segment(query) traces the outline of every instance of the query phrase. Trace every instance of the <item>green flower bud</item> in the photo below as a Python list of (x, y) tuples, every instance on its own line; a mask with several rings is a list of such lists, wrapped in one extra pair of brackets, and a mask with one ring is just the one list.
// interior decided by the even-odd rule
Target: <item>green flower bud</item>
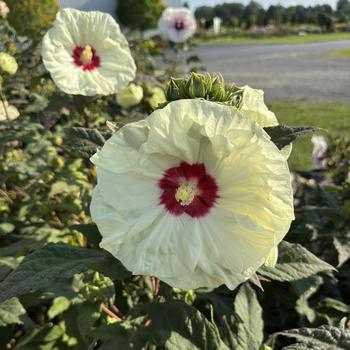
[(194, 291), (192, 290), (188, 290), (188, 291), (177, 288), (172, 288), (173, 292), (176, 294), (175, 297), (175, 298), (179, 300), (183, 300), (186, 304), (191, 305), (193, 304), (196, 298), (196, 295)]
[(181, 99), (187, 99), (202, 98), (210, 101), (222, 103), (233, 106), (238, 107), (241, 99), (242, 90), (235, 86), (227, 86), (224, 81), (221, 75), (217, 74), (201, 74), (192, 72), (189, 77), (182, 79), (171, 79), (168, 85), (166, 95), (168, 102)]
[(6, 53), (2, 52), (0, 54), (0, 66), (1, 70), (2, 70), (10, 75), (14, 75), (17, 71), (18, 70), (18, 66), (17, 62), (14, 57)]
[(177, 79), (171, 78), (166, 90), (166, 98), (168, 102), (178, 100), (182, 98), (181, 96), (182, 88), (181, 84), (182, 80), (181, 79)]
[(143, 97), (143, 91), (142, 87), (137, 85), (133, 83), (132, 82), (129, 86), (117, 94), (117, 103), (122, 107), (126, 109), (128, 109), (137, 105), (140, 103)]
[(225, 94), (226, 96), (225, 88), (225, 84), (223, 79), (221, 75), (214, 75), (212, 79), (212, 84), (211, 89), (209, 94), (209, 98), (212, 102), (213, 101), (221, 102), (225, 100)]
[(166, 103), (167, 100), (163, 89), (159, 87), (154, 87), (151, 91), (151, 96), (146, 99), (146, 101), (152, 109), (156, 109), (157, 108), (163, 104)]
[(85, 273), (84, 272), (84, 276), (83, 280), (86, 284), (80, 291), (84, 298), (92, 302), (101, 301), (107, 301), (114, 297), (114, 285), (113, 281), (109, 278), (102, 275), (97, 272), (89, 271)]
[(186, 84), (185, 88), (186, 94), (189, 98), (205, 98), (207, 93), (206, 80), (204, 76), (196, 73), (192, 73)]

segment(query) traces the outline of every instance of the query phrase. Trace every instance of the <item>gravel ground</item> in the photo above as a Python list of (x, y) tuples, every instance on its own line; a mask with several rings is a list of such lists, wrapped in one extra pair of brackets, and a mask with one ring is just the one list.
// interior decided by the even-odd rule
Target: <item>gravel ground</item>
[(336, 101), (350, 104), (350, 59), (338, 59), (327, 57), (327, 51), (350, 47), (350, 40), (328, 42), (301, 44), (287, 44), (229, 45), (207, 45), (199, 46), (195, 50), (201, 59), (203, 64), (209, 72), (221, 72), (225, 79), (240, 85), (248, 84), (253, 87), (263, 89), (267, 100), (287, 100)]

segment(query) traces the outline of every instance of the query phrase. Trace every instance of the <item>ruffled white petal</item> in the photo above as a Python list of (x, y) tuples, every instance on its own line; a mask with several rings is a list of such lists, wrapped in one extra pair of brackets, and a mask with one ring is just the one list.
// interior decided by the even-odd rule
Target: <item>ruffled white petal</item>
[(264, 93), (262, 90), (254, 89), (248, 86), (243, 86), (243, 92), (242, 103), (240, 109), (241, 112), (246, 116), (257, 122), (257, 123), (263, 127), (271, 127), (279, 125), (278, 121), (274, 113), (269, 110), (264, 102)]

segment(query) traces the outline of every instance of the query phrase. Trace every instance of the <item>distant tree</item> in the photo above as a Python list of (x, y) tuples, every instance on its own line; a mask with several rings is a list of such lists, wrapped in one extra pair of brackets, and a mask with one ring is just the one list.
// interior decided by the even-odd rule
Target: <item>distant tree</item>
[(122, 0), (118, 1), (118, 5), (117, 12), (118, 18), (121, 24), (132, 29), (145, 30), (157, 27), (158, 20), (160, 17), (165, 7), (164, 6), (163, 0)]
[(195, 11), (195, 15), (196, 19), (204, 19), (208, 21), (212, 21), (214, 16), (214, 8), (209, 6), (200, 6), (202, 7), (198, 7)]
[(223, 3), (225, 4), (218, 5), (214, 7), (214, 14), (216, 17), (220, 17), (222, 20), (224, 25), (240, 26), (242, 22), (242, 17), (244, 10), (244, 5), (237, 3)]
[(338, 18), (342, 20), (342, 21), (346, 21), (350, 19), (350, 0), (338, 0), (336, 10)]
[(249, 5), (246, 6), (243, 12), (243, 21), (246, 28), (249, 28), (255, 25), (263, 24), (264, 20), (262, 17), (262, 13), (261, 11), (262, 7), (257, 2), (253, 1), (251, 1)]
[(334, 21), (333, 17), (327, 14), (323, 13), (319, 13), (317, 19), (318, 25), (325, 31), (330, 32), (334, 31)]
[(286, 22), (284, 21), (286, 9), (282, 6), (280, 5), (276, 5), (278, 6), (271, 5), (268, 9), (265, 14), (265, 24), (272, 24), (272, 23), (279, 27), (281, 25)]

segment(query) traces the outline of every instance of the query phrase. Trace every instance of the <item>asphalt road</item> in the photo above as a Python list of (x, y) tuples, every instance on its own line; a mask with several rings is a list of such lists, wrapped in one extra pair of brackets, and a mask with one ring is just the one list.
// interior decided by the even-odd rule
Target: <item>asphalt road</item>
[(196, 52), (209, 72), (220, 72), (227, 81), (235, 82), (239, 86), (248, 84), (253, 87), (263, 89), (267, 100), (299, 100), (304, 99), (314, 101), (337, 101), (350, 103), (350, 60), (326, 57), (329, 51), (343, 48), (350, 47), (350, 40), (302, 44), (282, 44), (234, 45), (204, 45), (196, 48)]

